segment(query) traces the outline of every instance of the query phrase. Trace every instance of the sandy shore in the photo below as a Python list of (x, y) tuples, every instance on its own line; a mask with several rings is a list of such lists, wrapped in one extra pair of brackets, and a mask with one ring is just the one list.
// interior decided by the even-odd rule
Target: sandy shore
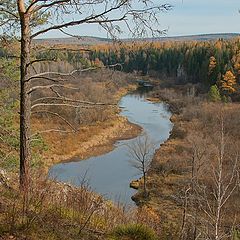
[(133, 138), (140, 134), (141, 128), (138, 126), (129, 122), (127, 119), (121, 116), (116, 116), (116, 118), (106, 122), (97, 124), (97, 125), (80, 128), (79, 132), (65, 136), (53, 136), (46, 138), (46, 142), (50, 145), (50, 149), (45, 153), (44, 158), (45, 166), (48, 167), (56, 163), (62, 162), (71, 161), (82, 159), (82, 160), (86, 159), (90, 157), (101, 155), (105, 153), (109, 152), (114, 149), (114, 145), (116, 141)]
[[(138, 125), (133, 124), (129, 122), (127, 118), (119, 115), (120, 111), (119, 109), (118, 113), (114, 113), (111, 118), (106, 121), (97, 123), (92, 125), (84, 126), (80, 127), (76, 133), (66, 134), (62, 134), (56, 133), (46, 134), (43, 138), (49, 150), (42, 152), (43, 168), (45, 172), (54, 164), (61, 162), (65, 162), (77, 160), (83, 160), (95, 156), (101, 155), (109, 152), (114, 149), (114, 145), (117, 141), (121, 140), (134, 138), (140, 134), (142, 130)], [(130, 89), (123, 89), (116, 95), (116, 99), (120, 100), (128, 91)], [(42, 128), (41, 122), (36, 121), (35, 124), (37, 128)], [(51, 128), (51, 123), (54, 127), (54, 121), (48, 124)], [(134, 89), (132, 86), (131, 90)]]

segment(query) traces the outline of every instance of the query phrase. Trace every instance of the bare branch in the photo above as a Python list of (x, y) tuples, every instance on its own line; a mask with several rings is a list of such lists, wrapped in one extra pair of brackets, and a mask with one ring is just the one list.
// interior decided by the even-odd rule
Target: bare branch
[(26, 13), (29, 13), (36, 12), (44, 8), (48, 8), (53, 6), (56, 5), (66, 3), (72, 1), (70, 0), (57, 0), (52, 2), (48, 4), (44, 4), (39, 6), (34, 6), (39, 2), (46, 2), (46, 0), (36, 0), (31, 3), (33, 4), (30, 4), (26, 11)]
[(53, 85), (48, 85), (38, 86), (32, 87), (28, 92), (28, 94), (30, 94), (35, 91), (41, 89), (50, 89), (54, 87), (60, 87), (68, 89), (77, 90), (79, 90), (79, 88), (71, 87), (72, 86), (67, 86), (63, 84), (51, 84)]
[(59, 100), (69, 102), (77, 103), (86, 105), (101, 106), (116, 106), (116, 104), (103, 103), (95, 102), (86, 101), (74, 99), (69, 98), (61, 96), (60, 94), (58, 97), (45, 97), (37, 99), (34, 101), (32, 102), (35, 103), (40, 101), (49, 100)]
[[(68, 33), (62, 29), (59, 29), (59, 31), (68, 36), (79, 39), (79, 40), (83, 38), (82, 37), (77, 35), (75, 35)], [(76, 49), (75, 51), (77, 51)], [(89, 49), (89, 51), (90, 51), (90, 50)]]
[[(103, 16), (120, 8), (128, 2), (129, 1), (125, 0), (121, 2), (123, 3), (117, 5), (117, 6), (109, 8), (109, 9), (104, 11), (99, 14), (94, 15), (90, 15), (90, 16), (83, 19), (78, 20), (74, 21), (70, 21), (62, 24), (56, 25), (53, 26), (39, 31), (35, 33), (31, 36), (32, 39), (44, 33), (46, 33), (52, 30), (56, 30), (66, 28), (72, 26), (80, 25), (84, 23), (96, 23), (96, 19), (98, 19)], [(117, 19), (113, 19), (111, 20), (117, 21)], [(107, 21), (110, 22), (110, 19)], [(97, 21), (100, 22), (101, 22), (101, 20)], [(121, 16), (120, 19), (122, 18)], [(92, 21), (94, 22), (91, 22)]]
[(31, 113), (34, 114), (42, 114), (44, 113), (52, 115), (57, 117), (67, 124), (75, 133), (77, 130), (71, 123), (59, 114), (55, 112), (43, 110), (41, 111), (36, 111)]
[(41, 62), (49, 62), (56, 61), (56, 59), (54, 58), (50, 59), (37, 59), (30, 62), (27, 66), (33, 65), (33, 64)]
[(73, 71), (68, 73), (52, 72), (46, 72), (37, 74), (30, 77), (27, 81), (29, 81), (33, 79), (38, 79), (46, 76), (47, 75), (54, 75), (67, 77), (72, 76), (76, 73), (79, 72), (85, 72), (98, 69), (99, 68), (101, 67), (89, 67), (91, 68), (81, 69), (73, 70)]
[(49, 133), (53, 132), (62, 133), (72, 133), (76, 132), (72, 130), (72, 131), (63, 130), (59, 129), (48, 129), (50, 130), (39, 131), (36, 133), (31, 135), (31, 139), (36, 136), (40, 134)]
[(48, 75), (53, 75), (65, 77), (75, 77), (73, 76), (75, 73), (79, 73), (91, 71), (103, 68), (114, 68), (118, 66), (122, 67), (122, 65), (121, 63), (117, 63), (115, 64), (103, 66), (91, 67), (83, 69), (79, 69), (73, 70), (74, 71), (68, 73), (50, 72), (46, 72), (37, 74), (32, 76), (27, 80), (25, 81), (30, 81), (36, 79), (43, 79), (48, 80), (54, 82), (65, 81), (62, 79), (56, 79), (48, 77), (45, 76)]
[(1, 7), (0, 10), (0, 12), (3, 12), (8, 14), (15, 18), (15, 20), (20, 18), (14, 13), (6, 9)]
[(33, 109), (37, 107), (44, 106), (46, 107), (47, 106), (64, 106), (68, 107), (79, 108), (79, 105), (70, 104), (64, 103), (38, 103), (40, 104), (35, 104), (30, 108)]

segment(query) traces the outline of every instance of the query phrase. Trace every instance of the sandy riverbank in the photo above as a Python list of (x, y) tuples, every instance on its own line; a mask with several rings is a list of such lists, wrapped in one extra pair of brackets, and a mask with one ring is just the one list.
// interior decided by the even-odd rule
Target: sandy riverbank
[(114, 143), (119, 140), (134, 138), (141, 132), (141, 128), (135, 124), (131, 124), (126, 118), (120, 116), (116, 116), (115, 118), (105, 122), (99, 123), (95, 125), (80, 128), (77, 133), (65, 135), (53, 134), (50, 136), (45, 137), (45, 141), (50, 147), (49, 151), (46, 152), (44, 156), (44, 164), (47, 168), (56, 163), (67, 161), (71, 161), (75, 159), (86, 159), (90, 157), (101, 155), (110, 151), (114, 148)]
[[(101, 122), (97, 122), (94, 124), (80, 127), (76, 133), (64, 134), (55, 133), (47, 134), (43, 136), (45, 144), (48, 146), (48, 150), (42, 153), (43, 169), (47, 171), (51, 165), (61, 162), (79, 160), (79, 159), (83, 160), (91, 157), (101, 155), (105, 153), (109, 152), (114, 149), (114, 145), (117, 141), (126, 139), (130, 139), (135, 137), (140, 134), (141, 128), (138, 126), (129, 122), (125, 117), (119, 115), (120, 111), (119, 109), (118, 111), (112, 112), (111, 116), (108, 120)], [(117, 93), (115, 97), (118, 101), (128, 92), (135, 88), (135, 86), (131, 86), (128, 88), (122, 89)], [(44, 127), (41, 122), (36, 120), (34, 123), (36, 128), (41, 129)], [(47, 127), (54, 127), (56, 123), (54, 122), (49, 122)]]

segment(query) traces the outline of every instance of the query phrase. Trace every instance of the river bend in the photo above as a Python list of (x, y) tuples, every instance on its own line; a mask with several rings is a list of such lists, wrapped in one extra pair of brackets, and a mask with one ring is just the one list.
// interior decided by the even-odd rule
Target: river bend
[[(59, 181), (78, 185), (83, 182), (82, 181), (83, 176), (87, 180), (93, 191), (97, 192), (112, 200), (132, 204), (131, 196), (136, 192), (128, 186), (131, 181), (139, 176), (138, 170), (132, 167), (129, 161), (130, 159), (126, 144), (131, 144), (131, 142), (136, 141), (136, 138), (128, 140), (122, 140), (115, 143), (115, 148), (109, 153), (83, 160), (68, 162), (60, 163), (53, 166), (49, 171), (49, 176)], [(160, 144), (168, 139), (172, 126), (170, 119), (171, 115), (166, 104), (162, 103), (153, 103), (147, 100), (146, 99), (144, 94), (142, 94), (138, 91), (123, 96), (119, 104), (122, 109), (121, 115), (127, 117), (129, 121), (142, 127), (143, 131), (147, 134), (149, 138), (154, 144), (155, 150), (159, 148)]]

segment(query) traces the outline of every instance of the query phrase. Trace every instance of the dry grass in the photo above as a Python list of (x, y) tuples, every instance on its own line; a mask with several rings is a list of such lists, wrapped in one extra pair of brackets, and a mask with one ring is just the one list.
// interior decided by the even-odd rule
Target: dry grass
[[(114, 116), (113, 118), (108, 120), (108, 121), (97, 123), (93, 125), (80, 127), (77, 133), (65, 134), (53, 133), (44, 135), (44, 139), (46, 143), (49, 147), (49, 150), (43, 153), (43, 159), (45, 167), (48, 167), (54, 163), (62, 161), (66, 161), (72, 158), (76, 157), (79, 159), (84, 159), (101, 154), (105, 153), (113, 149), (115, 141), (122, 139), (126, 139), (131, 138), (138, 135), (141, 130), (138, 126), (129, 123), (126, 118)], [(40, 129), (44, 126), (40, 123), (35, 121), (35, 125), (37, 129)], [(55, 125), (56, 123), (52, 123), (47, 126)]]
[[(62, 107), (58, 108), (50, 107), (44, 110), (57, 112), (69, 122), (77, 131), (73, 133), (59, 133), (49, 132), (42, 135), (45, 143), (48, 149), (42, 152), (43, 167), (46, 169), (53, 164), (62, 161), (66, 161), (75, 157), (79, 159), (83, 159), (108, 152), (114, 147), (113, 144), (116, 140), (128, 138), (136, 136), (140, 131), (139, 127), (130, 123), (124, 118), (119, 116), (119, 109), (115, 106), (107, 106), (100, 106), (88, 109), (84, 108), (74, 109)], [(78, 99), (86, 101), (106, 103), (109, 104), (117, 104), (121, 97), (126, 94), (129, 90), (133, 90), (136, 86), (132, 84), (132, 76), (124, 73), (105, 70), (100, 70), (87, 73), (82, 73), (69, 80), (70, 84), (76, 87), (80, 87), (78, 91), (65, 89), (61, 89), (61, 94), (68, 95), (73, 99)], [(46, 114), (36, 115), (32, 120), (34, 132), (40, 132), (49, 129), (59, 129), (67, 131), (71, 130), (68, 125), (58, 118), (58, 117)], [(44, 96), (50, 96), (52, 93), (46, 90), (36, 93), (33, 99)], [(54, 70), (54, 66), (51, 66), (51, 70)]]
[(114, 205), (100, 196), (92, 192), (84, 182), (82, 186), (78, 188), (68, 185), (42, 179), (41, 176), (35, 176), (32, 181), (30, 191), (29, 190), (27, 205), (23, 194), (17, 190), (17, 185), (13, 176), (9, 182), (11, 189), (6, 189), (0, 185), (0, 239), (27, 239), (31, 240), (44, 239), (49, 240), (62, 239), (81, 239), (86, 240), (103, 239), (107, 239), (108, 235), (115, 227), (125, 224), (143, 224), (153, 229), (156, 233), (160, 234), (159, 223), (159, 217), (149, 208), (145, 207), (137, 209), (130, 209), (123, 205)]
[[(170, 228), (176, 235), (172, 238), (174, 239), (179, 236), (183, 217), (184, 203), (184, 196), (186, 189), (190, 186), (191, 182), (192, 140), (199, 144), (197, 145), (203, 148), (205, 143), (207, 146), (207, 150), (214, 149), (215, 133), (219, 127), (220, 113), (222, 114), (225, 122), (225, 130), (227, 133), (228, 144), (226, 148), (228, 152), (233, 152), (239, 148), (240, 138), (240, 104), (233, 104), (210, 103), (202, 101), (200, 97), (195, 99), (185, 96), (183, 91), (175, 90), (166, 90), (166, 92), (160, 90), (160, 92), (155, 92), (154, 96), (168, 101), (171, 109), (175, 113), (172, 118), (174, 126), (170, 139), (162, 145), (155, 155), (148, 177), (148, 184), (150, 192), (150, 196), (147, 204), (154, 207), (156, 211), (162, 217), (161, 226), (163, 232), (167, 234)], [(240, 221), (240, 216), (238, 204), (240, 191), (237, 188), (235, 193), (230, 199), (224, 209), (222, 223), (227, 232), (233, 224), (237, 225)], [(211, 180), (211, 155), (204, 156), (206, 162), (202, 169), (202, 173), (201, 181), (205, 183), (208, 188), (212, 189)], [(141, 201), (141, 192), (136, 197), (138, 202)], [(225, 166), (225, 169), (231, 168), (230, 163)], [(166, 239), (173, 239), (166, 234)]]

